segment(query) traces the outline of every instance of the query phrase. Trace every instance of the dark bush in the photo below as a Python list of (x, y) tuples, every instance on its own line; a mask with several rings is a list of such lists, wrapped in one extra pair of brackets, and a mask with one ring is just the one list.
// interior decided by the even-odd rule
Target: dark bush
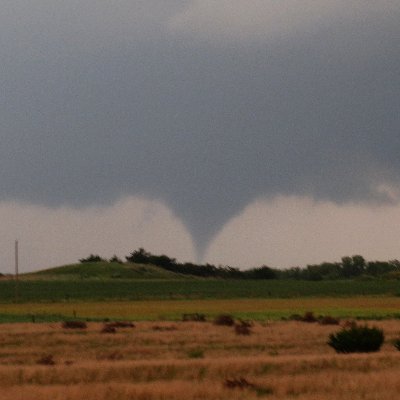
[(80, 263), (89, 263), (96, 262), (107, 261), (98, 255), (90, 254), (88, 257), (80, 259), (79, 260)]
[(110, 258), (109, 262), (112, 263), (124, 264), (123, 263), (123, 262), (118, 256), (114, 255)]
[(384, 335), (383, 330), (375, 327), (369, 327), (366, 325), (362, 326), (353, 326), (349, 328), (344, 328), (340, 331), (329, 336), (328, 344), (332, 347), (339, 353), (369, 352), (375, 352), (379, 350), (383, 343), (384, 339)]
[(307, 312), (306, 311), (303, 315), (297, 314), (293, 314), (288, 317), (288, 320), (295, 321), (299, 321), (303, 322), (312, 323), (319, 321), (318, 320), (314, 315), (314, 313), (310, 311)]
[(314, 316), (313, 312), (311, 312), (309, 311), (304, 314), (301, 320), (301, 321), (309, 323), (312, 323), (317, 322), (317, 318)]
[(235, 324), (234, 330), (237, 335), (249, 335), (251, 334), (250, 325), (245, 322), (242, 322)]
[(149, 264), (149, 259), (151, 255), (152, 254), (144, 250), (144, 248), (138, 248), (140, 249), (133, 251), (130, 255), (125, 257), (128, 262), (142, 264)]
[(87, 328), (87, 324), (83, 321), (76, 321), (72, 320), (74, 321), (64, 321), (62, 325), (63, 328), (66, 329), (85, 329)]
[(250, 388), (255, 388), (255, 385), (251, 383), (246, 379), (242, 377), (241, 378), (227, 379), (224, 382), (224, 386), (227, 388), (232, 389), (237, 388), (241, 389)]
[(102, 329), (101, 332), (102, 333), (106, 334), (110, 333), (114, 333), (113, 334), (117, 332), (115, 327), (108, 325), (110, 324), (105, 324)]
[(333, 317), (328, 315), (329, 316), (323, 316), (318, 319), (318, 323), (322, 325), (337, 325), (339, 324), (339, 320)]
[(43, 365), (55, 365), (55, 361), (54, 360), (53, 355), (45, 355), (36, 361), (36, 364)]
[(266, 280), (275, 279), (277, 278), (277, 271), (267, 266), (262, 266), (258, 268), (254, 268), (246, 271), (242, 271), (242, 277), (248, 279), (262, 279)]
[(218, 316), (217, 316), (214, 321), (215, 326), (216, 325), (229, 326), (233, 326), (235, 322), (233, 317), (229, 315), (223, 314)]
[(393, 343), (396, 349), (400, 351), (400, 338), (396, 339)]
[(126, 321), (113, 321), (115, 322), (110, 322), (107, 324), (109, 327), (118, 328), (134, 328), (135, 326), (132, 322)]
[(247, 380), (246, 378), (240, 377), (241, 378), (225, 379), (225, 380), (223, 384), (224, 387), (228, 389), (251, 390), (253, 390), (257, 396), (258, 397), (262, 397), (273, 394), (274, 390), (270, 387), (266, 386), (260, 386), (252, 383)]

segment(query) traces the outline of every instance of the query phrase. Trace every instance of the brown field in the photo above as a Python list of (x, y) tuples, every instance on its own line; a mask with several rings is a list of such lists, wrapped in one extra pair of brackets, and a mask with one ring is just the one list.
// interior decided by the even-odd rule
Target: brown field
[(209, 322), (138, 322), (134, 328), (117, 328), (116, 333), (101, 333), (102, 323), (89, 323), (86, 330), (62, 329), (61, 324), (0, 324), (0, 400), (82, 400), (134, 400), (248, 399), (266, 398), (271, 399), (326, 400), (333, 399), (350, 400), (365, 399), (394, 400), (400, 391), (400, 354), (391, 343), (400, 333), (400, 320), (368, 322), (384, 329), (386, 341), (380, 352), (370, 354), (338, 355), (326, 344), (329, 333), (337, 331), (340, 327), (298, 322), (282, 322), (254, 323), (249, 336), (237, 335), (232, 327), (214, 325)]

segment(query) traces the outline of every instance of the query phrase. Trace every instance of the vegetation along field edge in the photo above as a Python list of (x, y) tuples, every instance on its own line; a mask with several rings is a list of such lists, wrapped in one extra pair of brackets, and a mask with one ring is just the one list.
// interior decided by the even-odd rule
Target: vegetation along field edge
[(81, 302), (0, 304), (0, 322), (55, 322), (70, 319), (80, 319), (98, 321), (106, 319), (147, 320), (151, 321), (160, 320), (181, 320), (184, 313), (202, 313), (209, 320), (222, 313), (231, 314), (238, 318), (262, 321), (284, 319), (289, 318), (294, 314), (303, 314), (310, 310), (317, 315), (328, 315), (338, 318), (371, 319), (379, 319), (400, 318), (400, 297), (389, 297), (363, 296), (361, 297), (335, 298), (322, 297), (318, 298), (284, 299), (232, 299), (166, 300), (119, 301), (99, 302)]

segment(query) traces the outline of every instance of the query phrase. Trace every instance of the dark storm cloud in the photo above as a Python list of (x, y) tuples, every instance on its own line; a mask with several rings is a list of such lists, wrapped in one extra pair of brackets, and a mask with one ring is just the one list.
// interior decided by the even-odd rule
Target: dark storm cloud
[(67, 204), (78, 206), (111, 202), (125, 195), (141, 195), (162, 200), (183, 219), (194, 236), (200, 252), (215, 232), (229, 219), (255, 198), (283, 194), (299, 194), (338, 202), (385, 200), (385, 189), (399, 185), (400, 150), (400, 4), (389, 13), (378, 12), (377, 7), (367, 7), (352, 18), (338, 18), (297, 30), (293, 35), (276, 35), (269, 40), (268, 34), (248, 38), (239, 31), (231, 39), (228, 34), (214, 40), (191, 29), (174, 29), (169, 21), (191, 3), (181, 1), (111, 2), (107, 5), (93, 1), (17, 1), (1, 1), (0, 34), (0, 103), (0, 194), (2, 201), (11, 199), (53, 206)]

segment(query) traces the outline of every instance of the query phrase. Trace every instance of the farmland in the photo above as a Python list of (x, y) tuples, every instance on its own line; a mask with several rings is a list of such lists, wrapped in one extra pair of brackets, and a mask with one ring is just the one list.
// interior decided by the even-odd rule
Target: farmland
[(302, 314), (308, 311), (312, 311), (317, 315), (330, 315), (341, 318), (377, 319), (400, 318), (400, 297), (376, 296), (360, 296), (339, 298), (327, 297), (294, 298), (286, 299), (213, 299), (179, 300), (106, 301), (108, 302), (88, 301), (10, 304), (0, 304), (0, 322), (29, 322), (33, 319), (37, 322), (53, 322), (76, 318), (85, 320), (124, 319), (136, 321), (155, 321), (160, 320), (179, 321), (184, 313), (203, 313), (209, 320), (221, 313), (227, 313), (232, 314), (236, 317), (261, 321), (287, 319), (293, 314)]
[(386, 340), (380, 353), (345, 355), (337, 355), (326, 343), (329, 333), (336, 331), (339, 327), (299, 322), (257, 322), (251, 327), (252, 335), (237, 335), (231, 327), (215, 325), (209, 322), (137, 322), (135, 328), (121, 328), (115, 333), (101, 333), (102, 323), (89, 323), (87, 329), (63, 329), (59, 323), (45, 324), (3, 324), (0, 331), (0, 383), (2, 400), (37, 400), (45, 398), (68, 400), (84, 399), (91, 400), (124, 400), (128, 399), (157, 400), (161, 399), (182, 400), (201, 399), (220, 400), (228, 398), (239, 400), (265, 398), (273, 400), (294, 398), (303, 400), (340, 398), (344, 400), (373, 399), (388, 400), (395, 399), (400, 389), (398, 378), (400, 370), (400, 356), (391, 343), (399, 335), (400, 321), (391, 320), (372, 323), (385, 330)]
[[(202, 279), (170, 273), (151, 266), (133, 268), (100, 266), (99, 268), (70, 266), (22, 276), (18, 284), (7, 276), (0, 281), (0, 388), (2, 400), (37, 400), (47, 398), (62, 400), (75, 400), (83, 398), (90, 400), (184, 400), (199, 399), (222, 400), (228, 398), (235, 400), (270, 399), (331, 400), (339, 398), (344, 400), (373, 399), (387, 400), (395, 398), (399, 390), (400, 356), (392, 342), (400, 335), (400, 285), (397, 280), (355, 280), (327, 281)], [(361, 319), (384, 330), (385, 341), (380, 353), (338, 355), (327, 344), (329, 334), (341, 329), (336, 325), (324, 325), (291, 320), (294, 314), (304, 315), (308, 310), (320, 315), (338, 318), (342, 321)], [(238, 335), (232, 326), (217, 326), (212, 322), (219, 314), (230, 314), (234, 319), (251, 321), (250, 335)], [(132, 321), (135, 326), (103, 331), (104, 327), (116, 320)], [(204, 315), (205, 322), (182, 322), (182, 314)], [(88, 324), (84, 329), (68, 329), (62, 326), (62, 320)]]
[[(43, 280), (24, 279), (19, 282), (19, 302), (53, 302), (79, 300), (89, 301), (98, 300), (129, 300), (210, 299), (254, 298), (287, 298), (310, 297), (340, 297), (376, 295), (390, 295), (395, 296), (400, 294), (400, 281), (394, 280), (373, 280), (369, 281), (355, 280), (329, 281), (259, 280), (185, 279), (175, 279), (83, 279), (71, 280), (55, 279)], [(15, 283), (11, 280), (0, 280), (0, 303), (14, 302), (15, 292)]]
[(249, 318), (260, 321), (287, 318), (294, 313), (302, 313), (309, 311), (341, 317), (374, 318), (398, 318), (400, 314), (400, 281), (394, 279), (305, 281), (299, 280), (244, 280), (205, 278), (184, 276), (150, 265), (98, 263), (94, 264), (79, 264), (55, 268), (21, 276), (18, 284), (8, 276), (0, 280), (0, 322), (44, 322), (59, 321), (74, 317), (95, 320), (122, 318), (133, 320), (180, 320), (182, 313), (199, 312), (211, 317), (223, 312), (231, 313), (240, 318)]

